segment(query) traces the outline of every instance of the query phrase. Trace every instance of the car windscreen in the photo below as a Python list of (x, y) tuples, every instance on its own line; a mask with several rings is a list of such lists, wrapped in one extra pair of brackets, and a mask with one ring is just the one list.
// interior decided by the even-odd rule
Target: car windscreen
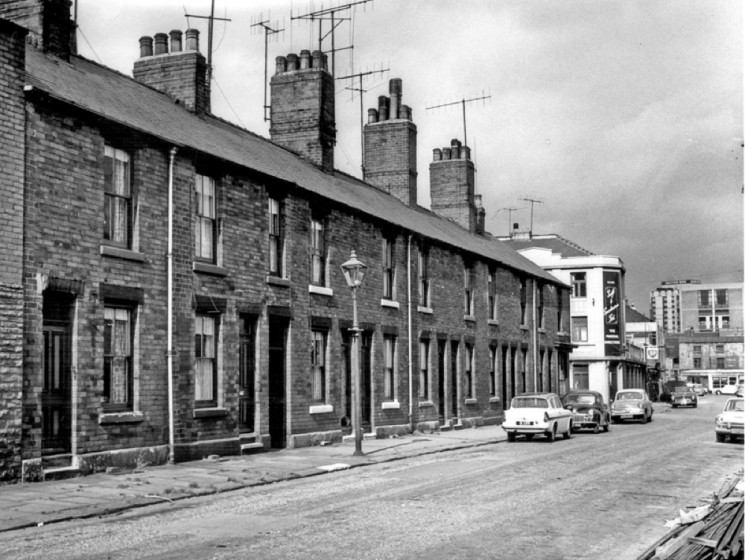
[(596, 403), (596, 397), (591, 394), (567, 394), (563, 400), (564, 404), (578, 404), (591, 405)]
[(620, 392), (617, 396), (617, 400), (642, 400), (644, 395), (640, 392)]
[(548, 401), (544, 398), (530, 397), (517, 397), (512, 399), (511, 408), (548, 408)]
[(741, 400), (730, 400), (726, 405), (724, 411), (745, 411), (745, 401)]

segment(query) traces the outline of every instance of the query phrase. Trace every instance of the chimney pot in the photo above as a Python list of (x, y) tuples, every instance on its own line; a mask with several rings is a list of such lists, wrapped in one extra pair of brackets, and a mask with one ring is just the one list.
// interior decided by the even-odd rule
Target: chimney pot
[(434, 150), (433, 148), (433, 161), (441, 161), (442, 159), (442, 152), (439, 148), (435, 148)]
[(172, 30), (169, 35), (170, 35), (170, 51), (173, 53), (182, 51), (182, 37), (183, 33), (179, 30)]
[(401, 99), (402, 81), (398, 78), (394, 78), (389, 81), (390, 102), (389, 119), (399, 119), (399, 110)]
[(411, 121), (412, 120), (412, 111), (410, 107), (406, 105), (401, 105), (399, 109), (399, 118)]
[(324, 52), (322, 56), (323, 62), (323, 69), (328, 71), (328, 55), (325, 53)]
[(157, 55), (168, 54), (168, 35), (164, 33), (157, 33), (154, 37), (154, 54)]
[(377, 110), (373, 108), (369, 108), (368, 111), (368, 124), (372, 123), (376, 123), (378, 120), (378, 112)]
[(451, 158), (451, 148), (445, 147), (441, 149), (443, 150), (442, 151), (443, 159), (446, 160), (450, 160)]
[(309, 50), (301, 50), (300, 57), (300, 69), (303, 70), (309, 69), (311, 64), (311, 55)]
[(379, 96), (378, 98), (379, 110), (379, 120), (384, 121), (388, 120), (389, 116), (389, 98), (385, 96)]
[(291, 53), (287, 55), (287, 70), (288, 72), (297, 70), (298, 68), (298, 55), (294, 53)]
[(187, 29), (186, 34), (185, 50), (194, 51), (199, 51), (199, 31), (196, 29)]
[(140, 49), (140, 57), (143, 58), (148, 57), (153, 55), (153, 38), (149, 36), (144, 36), (139, 39)]
[(460, 150), (462, 160), (463, 159), (470, 159), (471, 148), (470, 150), (470, 148), (466, 146), (462, 146)]
[(312, 67), (318, 69), (324, 69), (324, 57), (323, 52), (319, 50), (315, 50), (312, 54)]
[(280, 74), (286, 72), (287, 68), (287, 58), (283, 56), (277, 56), (275, 60), (276, 64), (276, 69), (275, 73)]

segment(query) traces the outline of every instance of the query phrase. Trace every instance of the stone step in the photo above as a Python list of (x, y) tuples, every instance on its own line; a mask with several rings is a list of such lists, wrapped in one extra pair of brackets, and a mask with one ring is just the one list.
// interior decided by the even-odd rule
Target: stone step
[(55, 480), (61, 480), (73, 478), (76, 478), (82, 475), (82, 474), (79, 468), (71, 466), (61, 467), (44, 468), (44, 481)]
[(257, 450), (262, 450), (264, 446), (261, 442), (251, 442), (249, 443), (241, 443), (241, 454)]

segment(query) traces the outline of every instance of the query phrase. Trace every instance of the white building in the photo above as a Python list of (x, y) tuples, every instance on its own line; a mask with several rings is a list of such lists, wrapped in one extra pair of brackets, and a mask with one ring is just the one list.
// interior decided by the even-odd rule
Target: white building
[(556, 234), (534, 235), (524, 232), (513, 232), (512, 236), (499, 239), (562, 281), (572, 286), (570, 305), (572, 343), (575, 347), (570, 356), (570, 387), (599, 391), (607, 399), (612, 398), (617, 390), (625, 388), (644, 388), (646, 383), (645, 348), (627, 344), (625, 326), (625, 268), (621, 259), (615, 256), (597, 255)]

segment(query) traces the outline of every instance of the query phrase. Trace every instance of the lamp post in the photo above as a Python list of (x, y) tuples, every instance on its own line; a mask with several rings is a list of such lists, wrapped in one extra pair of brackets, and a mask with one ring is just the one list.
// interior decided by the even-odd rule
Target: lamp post
[(362, 448), (361, 403), (361, 391), (359, 357), (359, 336), (360, 330), (358, 324), (356, 291), (363, 281), (367, 266), (358, 259), (352, 250), (350, 259), (341, 265), (345, 279), (352, 292), (353, 310), (353, 324), (350, 330), (352, 334), (351, 362), (353, 393), (353, 404), (352, 421), (355, 440), (355, 456), (363, 455)]

